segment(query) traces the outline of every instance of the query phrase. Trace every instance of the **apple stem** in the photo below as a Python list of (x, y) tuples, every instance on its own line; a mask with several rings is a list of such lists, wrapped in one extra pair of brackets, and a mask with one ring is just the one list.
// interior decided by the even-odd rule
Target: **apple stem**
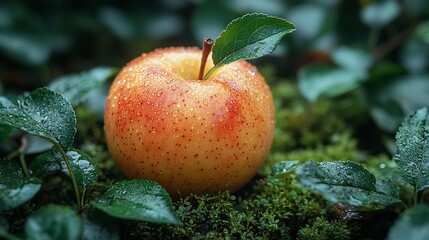
[(201, 60), (200, 68), (198, 80), (202, 80), (203, 78), (205, 67), (207, 60), (209, 54), (210, 54), (212, 47), (213, 43), (214, 43), (212, 39), (210, 38), (204, 38), (203, 43), (202, 57)]

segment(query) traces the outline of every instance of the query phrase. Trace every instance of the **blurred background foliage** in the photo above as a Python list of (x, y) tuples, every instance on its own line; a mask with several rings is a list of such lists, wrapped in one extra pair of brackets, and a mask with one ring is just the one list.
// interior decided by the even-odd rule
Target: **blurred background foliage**
[[(125, 1), (41, 0), (35, 1), (16, 0), (0, 2), (0, 94), (18, 93), (46, 85), (58, 76), (79, 72), (103, 65), (120, 67), (143, 52), (147, 52), (159, 47), (176, 46), (200, 46), (204, 36), (216, 38), (231, 20), (248, 12), (259, 12), (286, 18), (295, 24), (298, 30), (284, 39), (271, 56), (253, 61), (265, 75), (274, 93), (277, 110), (277, 126), (274, 150), (285, 151), (305, 146), (316, 147), (321, 143), (335, 142), (343, 137), (333, 133), (346, 132), (357, 138), (361, 148), (371, 152), (394, 152), (394, 133), (405, 115), (413, 110), (429, 105), (429, 5), (426, 0), (289, 0), (195, 0)], [(96, 102), (105, 91), (90, 99), (97, 109), (102, 109), (102, 101)]]

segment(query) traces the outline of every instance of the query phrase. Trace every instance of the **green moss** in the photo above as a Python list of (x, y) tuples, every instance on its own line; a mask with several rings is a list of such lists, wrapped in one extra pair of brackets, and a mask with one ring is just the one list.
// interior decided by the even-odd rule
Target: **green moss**
[(321, 198), (301, 188), (293, 174), (285, 178), (268, 177), (255, 181), (246, 192), (236, 196), (226, 192), (210, 195), (192, 195), (187, 198), (179, 200), (175, 205), (178, 214), (184, 224), (183, 226), (158, 225), (147, 223), (127, 222), (123, 228), (127, 236), (138, 239), (180, 239), (192, 237), (196, 239), (271, 239), (275, 238), (288, 239), (294, 239), (300, 227), (322, 215), (327, 215), (327, 205)]
[(303, 240), (315, 240), (313, 239), (322, 240), (346, 240), (351, 238), (351, 232), (349, 228), (345, 222), (339, 221), (329, 221), (322, 217), (316, 219), (311, 225), (307, 225), (306, 227), (299, 230), (298, 235), (298, 239)]
[(315, 147), (319, 145), (323, 145), (329, 142), (332, 135), (349, 131), (347, 125), (339, 112), (338, 107), (333, 101), (324, 100), (320, 100), (312, 104), (306, 101), (299, 93), (296, 84), (288, 81), (282, 81), (273, 87), (273, 93), (276, 110), (276, 123), (275, 136), (272, 149), (274, 151), (286, 151), (302, 147), (309, 148)]

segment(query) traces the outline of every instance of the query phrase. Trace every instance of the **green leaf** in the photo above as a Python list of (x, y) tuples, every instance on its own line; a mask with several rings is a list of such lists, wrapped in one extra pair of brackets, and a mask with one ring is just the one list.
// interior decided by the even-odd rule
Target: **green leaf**
[(367, 208), (374, 208), (385, 207), (402, 201), (397, 199), (376, 191), (376, 180), (374, 176), (361, 165), (350, 161), (342, 162), (323, 162), (319, 163), (311, 162), (307, 162), (298, 167), (296, 171), (300, 182), (306, 189), (322, 195), (325, 199), (334, 204), (339, 203), (352, 206)]
[(389, 240), (401, 240), (405, 239), (420, 240), (427, 240), (429, 235), (429, 206), (425, 205), (417, 205), (403, 213), (393, 225), (390, 229), (387, 238)]
[(377, 179), (375, 186), (377, 192), (383, 193), (394, 198), (400, 199), (399, 189), (391, 179), (387, 178), (383, 178), (381, 179)]
[(25, 226), (25, 231), (28, 240), (33, 240), (59, 239), (64, 240), (74, 240), (81, 239), (82, 229), (82, 223), (80, 218), (77, 213), (76, 214), (72, 208), (65, 206), (49, 205), (41, 208), (27, 219)]
[[(77, 183), (81, 191), (82, 191), (96, 181), (98, 171), (96, 165), (93, 161), (87, 154), (82, 151), (73, 148), (69, 148), (66, 154), (69, 161), (75, 177)], [(70, 176), (67, 166), (60, 153), (57, 149), (53, 148), (53, 149), (36, 157), (29, 167), (33, 171), (41, 173), (49, 173), (53, 172), (60, 171), (69, 176)]]
[(383, 91), (391, 98), (396, 100), (401, 106), (405, 114), (409, 114), (414, 111), (424, 107), (429, 106), (429, 100), (428, 96), (429, 88), (429, 75), (409, 75), (399, 79), (395, 82), (386, 87)]
[(83, 220), (84, 224), (83, 229), (83, 240), (92, 240), (96, 239), (103, 240), (103, 239), (116, 240), (120, 238), (119, 233), (119, 228), (118, 223), (115, 218), (112, 217), (97, 209), (91, 208), (83, 214)]
[(315, 39), (323, 34), (323, 32), (331, 27), (328, 25), (333, 25), (332, 18), (333, 17), (329, 16), (333, 14), (325, 7), (324, 7), (318, 2), (307, 2), (295, 5), (290, 7), (287, 12), (289, 19), (296, 25), (299, 30), (294, 34), (294, 38), (298, 40), (300, 44)]
[(362, 9), (361, 14), (361, 18), (364, 23), (368, 26), (372, 28), (382, 28), (396, 18), (400, 13), (400, 8), (399, 4), (395, 1), (382, 1), (380, 2), (374, 2), (366, 6)]
[(52, 38), (41, 22), (39, 18), (31, 14), (18, 4), (11, 5), (6, 5), (2, 4), (0, 8), (0, 16), (2, 16), (2, 24), (0, 24), (0, 51), (11, 59), (12, 59), (20, 63), (31, 65), (39, 65), (47, 61), (52, 51), (53, 44), (52, 43)]
[(28, 179), (24, 177), (20, 166), (17, 162), (10, 159), (0, 159), (0, 180), (1, 178), (0, 187), (0, 212), (4, 210), (9, 210), (17, 207), (26, 202), (34, 197), (41, 187), (41, 180), (37, 178), (33, 177)]
[(357, 74), (362, 77), (366, 77), (368, 69), (371, 65), (373, 60), (369, 52), (362, 49), (347, 47), (348, 46), (343, 46), (338, 48), (333, 52), (332, 56), (333, 60), (337, 65), (356, 73)]
[(26, 134), (25, 137), (26, 138), (28, 143), (28, 147), (25, 149), (25, 153), (27, 154), (31, 154), (40, 153), (50, 150), (53, 146), (53, 144), (45, 139), (32, 135)]
[(85, 99), (91, 91), (99, 87), (104, 83), (111, 77), (116, 74), (117, 74), (118, 70), (117, 68), (107, 67), (98, 67), (82, 73), (65, 76), (56, 79), (49, 84), (49, 88), (61, 94), (70, 101), (73, 106), (77, 105), (85, 100)]
[(272, 176), (281, 176), (286, 174), (296, 169), (298, 166), (299, 161), (282, 161), (273, 165), (271, 173)]
[(335, 97), (350, 91), (358, 87), (362, 80), (361, 76), (355, 72), (349, 70), (326, 65), (313, 65), (304, 67), (299, 71), (298, 76), (298, 86), (301, 92), (306, 99), (313, 102), (321, 97)]
[(181, 224), (181, 222), (174, 212), (171, 199), (165, 189), (153, 181), (140, 179), (136, 179), (132, 180), (124, 180), (116, 183), (99, 199), (90, 203), (94, 206), (110, 215), (118, 218), (143, 221), (156, 223), (177, 224)]
[(415, 38), (411, 38), (411, 39), (407, 41), (401, 51), (401, 56), (400, 62), (402, 66), (406, 68), (408, 72), (414, 75), (421, 74), (427, 74), (427, 69), (429, 65), (429, 44)]
[(213, 53), (212, 56), (214, 64), (215, 64), (214, 69), (233, 62), (239, 60), (254, 59), (268, 54), (272, 52), (282, 37), (286, 34), (292, 32), (296, 29), (293, 24), (284, 19), (263, 14), (257, 13), (247, 14), (232, 21), (216, 40), (212, 49)]
[(429, 21), (426, 21), (422, 22), (416, 27), (415, 32), (416, 38), (420, 39), (423, 42), (427, 44), (429, 43)]
[(125, 13), (117, 8), (112, 7), (108, 6), (103, 6), (105, 7), (100, 8), (98, 15), (101, 23), (105, 25), (112, 33), (123, 40), (128, 40), (132, 39), (135, 35), (137, 31), (129, 18), (130, 16)]
[(35, 90), (25, 97), (8, 98), (0, 96), (0, 124), (8, 125), (22, 130), (30, 134), (38, 136), (54, 143), (57, 143), (64, 147), (70, 146), (73, 142), (76, 131), (76, 118), (74, 110), (70, 104), (62, 95), (47, 88), (40, 88)]
[(392, 133), (396, 131), (401, 123), (403, 119), (404, 114), (403, 110), (401, 106), (397, 101), (393, 99), (379, 98), (375, 102), (371, 107), (370, 112), (371, 116), (380, 128), (384, 130)]
[(410, 114), (404, 121), (398, 131), (396, 136), (397, 150), (394, 160), (404, 176), (412, 186), (419, 190), (429, 187), (429, 111), (429, 107), (418, 110)]

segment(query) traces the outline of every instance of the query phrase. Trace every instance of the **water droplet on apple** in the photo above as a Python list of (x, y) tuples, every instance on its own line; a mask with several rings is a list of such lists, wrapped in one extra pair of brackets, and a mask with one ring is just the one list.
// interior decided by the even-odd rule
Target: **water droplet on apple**
[(203, 103), (204, 105), (208, 105), (208, 101), (205, 99), (204, 98)]
[(176, 104), (177, 108), (180, 108), (182, 106), (180, 105), (182, 104), (178, 103)]
[(176, 110), (172, 112), (173, 117), (177, 117), (179, 113), (179, 112), (180, 111)]
[(146, 82), (145, 80), (144, 86), (147, 87), (150, 83), (150, 81), (148, 79)]
[(229, 108), (227, 106), (225, 109), (226, 112), (229, 112)]
[(191, 107), (188, 109), (192, 112), (194, 109)]
[(252, 70), (249, 70), (248, 72), (251, 76), (255, 76), (256, 72)]
[(164, 93), (162, 92), (164, 91), (161, 90), (157, 91), (156, 95), (159, 97), (160, 96)]

